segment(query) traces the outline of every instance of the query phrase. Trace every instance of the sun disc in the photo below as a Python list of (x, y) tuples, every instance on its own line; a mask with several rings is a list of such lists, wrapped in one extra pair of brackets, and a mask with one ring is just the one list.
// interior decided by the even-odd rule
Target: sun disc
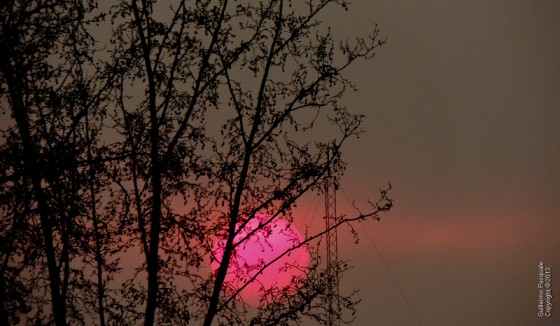
[[(300, 280), (305, 277), (305, 270), (308, 266), (309, 256), (306, 246), (302, 245), (303, 237), (294, 226), (282, 219), (276, 218), (265, 226), (261, 225), (271, 217), (266, 215), (257, 215), (235, 236), (234, 243), (238, 243), (254, 230), (259, 229), (254, 234), (236, 247), (232, 256), (225, 281), (228, 293), (233, 294), (254, 277), (256, 278), (240, 292), (241, 299), (253, 306), (259, 305), (260, 295), (262, 290), (278, 289), (290, 293), (297, 287), (296, 280)], [(216, 272), (222, 259), (225, 242), (224, 238), (215, 241), (213, 249), (216, 260), (212, 262), (212, 268)], [(261, 269), (270, 264), (265, 270)]]

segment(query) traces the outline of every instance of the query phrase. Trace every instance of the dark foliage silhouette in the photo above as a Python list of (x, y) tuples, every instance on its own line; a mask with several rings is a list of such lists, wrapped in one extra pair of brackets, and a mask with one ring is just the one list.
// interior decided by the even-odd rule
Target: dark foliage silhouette
[[(3, 117), (0, 162), (0, 297), (0, 324), (83, 324), (154, 325), (220, 324), (283, 325), (306, 318), (326, 323), (324, 267), (319, 256), (320, 234), (306, 234), (303, 244), (311, 254), (310, 266), (288, 266), (304, 270), (305, 277), (296, 278), (292, 289), (263, 288), (259, 307), (250, 310), (238, 295), (243, 288), (224, 282), (236, 248), (242, 241), (234, 240), (237, 233), (260, 213), (270, 217), (257, 225), (265, 230), (275, 218), (293, 222), (292, 209), (306, 192), (320, 190), (327, 175), (340, 176), (345, 169), (341, 149), (348, 140), (361, 134), (362, 117), (338, 103), (352, 84), (343, 74), (357, 60), (371, 58), (382, 43), (376, 25), (367, 37), (337, 43), (319, 17), (327, 7), (347, 8), (346, 0), (268, 1), (118, 1), (112, 6), (94, 1), (30, 0), (4, 0), (0, 5), (0, 102)], [(378, 199), (356, 216), (341, 216), (333, 228), (356, 221), (375, 218), (393, 206), (386, 189)], [(215, 273), (209, 269), (213, 243), (219, 236), (224, 240), (224, 254)], [(350, 321), (357, 301), (351, 293), (338, 297)], [(345, 262), (336, 262), (341, 273), (348, 268)]]

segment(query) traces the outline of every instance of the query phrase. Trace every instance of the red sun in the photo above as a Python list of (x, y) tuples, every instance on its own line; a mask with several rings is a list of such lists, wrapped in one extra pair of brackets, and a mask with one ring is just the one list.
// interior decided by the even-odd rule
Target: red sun
[[(236, 247), (232, 256), (225, 281), (229, 293), (233, 293), (243, 286), (265, 266), (289, 250), (295, 248), (269, 266), (239, 293), (245, 302), (255, 306), (259, 304), (261, 290), (278, 289), (290, 292), (297, 286), (294, 281), (303, 278), (309, 262), (309, 254), (305, 246), (297, 247), (303, 240), (301, 234), (290, 224), (284, 220), (277, 218), (264, 226), (243, 242)], [(249, 233), (257, 228), (270, 218), (270, 216), (258, 215), (248, 223), (240, 233), (234, 238), (234, 244), (245, 238)], [(216, 271), (223, 256), (223, 249), (226, 240), (222, 239), (214, 242), (213, 252), (217, 260), (212, 262), (212, 269)]]

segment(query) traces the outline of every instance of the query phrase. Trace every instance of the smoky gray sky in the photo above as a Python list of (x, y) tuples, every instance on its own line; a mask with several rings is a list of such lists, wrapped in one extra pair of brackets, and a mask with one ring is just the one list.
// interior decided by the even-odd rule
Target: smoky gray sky
[(328, 12), (324, 17), (339, 37), (367, 33), (376, 21), (389, 43), (380, 49), (374, 60), (356, 65), (347, 75), (359, 85), (359, 92), (347, 95), (346, 104), (367, 115), (364, 136), (346, 148), (345, 157), (350, 164), (342, 183), (344, 194), (339, 194), (339, 213), (352, 213), (347, 197), (362, 205), (390, 180), (397, 206), (378, 223), (369, 222), (356, 226), (362, 241), (355, 247), (348, 233), (342, 235), (339, 248), (342, 258), (350, 259), (355, 268), (347, 275), (341, 286), (343, 292), (359, 287), (362, 300), (355, 325), (456, 325), (560, 325), (560, 294), (554, 298), (553, 318), (538, 318), (538, 262), (553, 268), (553, 292), (560, 293), (560, 67), (560, 1), (451, 1), (355, 0), (347, 13), (336, 11)]
[[(341, 292), (346, 293), (359, 288), (358, 316), (352, 325), (415, 326), (533, 325), (540, 326), (560, 325), (560, 3), (556, 0), (460, 0), (353, 0), (349, 11), (329, 10), (323, 14), (324, 23), (332, 26), (336, 38), (366, 36), (376, 22), (389, 43), (380, 48), (374, 60), (357, 63), (346, 75), (358, 85), (359, 92), (348, 94), (343, 102), (356, 111), (366, 114), (364, 136), (348, 144), (344, 152), (348, 166), (338, 197), (338, 213), (351, 215), (353, 211), (349, 202), (355, 198), (358, 206), (367, 207), (367, 198), (376, 199), (379, 189), (391, 181), (396, 206), (378, 222), (370, 221), (355, 225), (361, 240), (356, 246), (347, 229), (339, 231), (339, 256), (354, 266), (341, 282)], [(551, 318), (537, 318), (539, 261), (551, 268), (554, 310)], [(299, 206), (297, 213), (302, 216), (312, 211), (313, 203)], [(320, 206), (317, 216), (304, 218), (320, 221)]]

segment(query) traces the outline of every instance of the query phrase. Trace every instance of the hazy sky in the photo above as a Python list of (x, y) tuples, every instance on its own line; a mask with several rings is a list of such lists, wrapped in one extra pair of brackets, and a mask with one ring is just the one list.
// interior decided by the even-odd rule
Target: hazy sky
[[(353, 214), (347, 198), (365, 207), (367, 198), (376, 199), (379, 188), (391, 182), (396, 206), (378, 222), (369, 221), (356, 226), (362, 240), (356, 246), (346, 230), (341, 230), (340, 256), (356, 267), (342, 280), (341, 289), (344, 294), (359, 288), (361, 301), (354, 325), (415, 326), (535, 325), (540, 326), (560, 325), (560, 0), (497, 1), (439, 0), (353, 0), (349, 11), (329, 11), (322, 17), (338, 37), (365, 36), (376, 21), (388, 42), (373, 60), (356, 64), (347, 75), (360, 86), (358, 93), (349, 93), (345, 100), (346, 105), (367, 115), (365, 123), (366, 135), (346, 146), (345, 158), (349, 165), (338, 198), (339, 213)], [(552, 268), (554, 299), (553, 318), (537, 318), (538, 265), (540, 261)], [(304, 205), (298, 209), (301, 215), (314, 210)], [(304, 216), (320, 221), (321, 207), (317, 217)]]
[[(375, 60), (356, 65), (349, 74), (359, 86), (359, 92), (348, 95), (345, 103), (367, 114), (366, 134), (346, 148), (345, 157), (350, 164), (342, 185), (346, 196), (364, 204), (367, 197), (375, 198), (377, 189), (392, 181), (397, 206), (378, 223), (370, 222), (357, 227), (362, 241), (355, 247), (347, 235), (340, 244), (341, 257), (350, 259), (355, 268), (342, 282), (342, 292), (359, 287), (362, 300), (355, 325), (419, 325), (399, 289), (399, 285), (423, 325), (437, 326), (510, 325), (560, 325), (560, 1), (436, 1), (354, 0), (349, 13), (333, 12), (324, 18), (340, 36), (366, 33), (376, 21), (389, 42), (379, 50)], [(538, 290), (538, 265), (541, 260), (553, 270), (554, 309), (552, 318), (537, 318)], [(343, 195), (339, 193), (339, 213), (352, 213)], [(398, 283), (394, 282), (374, 246), (379, 249)]]

